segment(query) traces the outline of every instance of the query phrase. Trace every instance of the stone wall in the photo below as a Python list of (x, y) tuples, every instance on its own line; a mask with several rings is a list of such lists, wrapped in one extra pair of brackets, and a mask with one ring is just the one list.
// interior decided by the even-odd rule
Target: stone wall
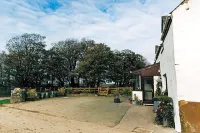
[(25, 100), (25, 90), (24, 89), (16, 88), (15, 89), (11, 91), (11, 98), (10, 102), (13, 103), (17, 103), (26, 101)]
[(200, 102), (189, 102), (185, 101), (181, 100), (183, 101), (179, 101), (180, 112), (181, 122), (182, 132), (185, 133), (200, 133)]

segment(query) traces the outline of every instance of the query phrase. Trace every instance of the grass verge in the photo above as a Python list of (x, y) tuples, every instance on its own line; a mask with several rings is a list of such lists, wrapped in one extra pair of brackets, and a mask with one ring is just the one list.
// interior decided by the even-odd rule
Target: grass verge
[(10, 103), (10, 99), (3, 99), (5, 100), (0, 100), (0, 104), (9, 104)]

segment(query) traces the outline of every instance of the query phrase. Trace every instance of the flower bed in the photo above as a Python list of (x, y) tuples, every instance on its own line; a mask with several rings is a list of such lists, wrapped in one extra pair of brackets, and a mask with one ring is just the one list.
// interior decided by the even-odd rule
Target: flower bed
[(159, 102), (160, 100), (160, 103), (157, 110), (156, 111), (156, 115), (155, 122), (160, 125), (168, 126), (169, 127), (173, 127), (173, 128), (175, 127), (174, 120), (174, 114), (173, 103), (172, 98), (171, 98), (167, 96), (159, 96), (158, 99)]

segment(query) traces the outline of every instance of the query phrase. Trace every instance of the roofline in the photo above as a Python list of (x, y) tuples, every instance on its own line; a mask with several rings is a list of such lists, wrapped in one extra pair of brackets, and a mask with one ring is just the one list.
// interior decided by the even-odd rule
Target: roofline
[(183, 3), (187, 3), (190, 1), (188, 0), (183, 0), (178, 6), (169, 13), (170, 19), (165, 20), (167, 21), (167, 22), (164, 28), (164, 31), (162, 33), (161, 39), (163, 42), (165, 38), (171, 25), (172, 19), (172, 14), (176, 9), (180, 7), (180, 5), (185, 4)]
[(161, 36), (161, 40), (164, 42), (165, 39), (171, 25), (172, 21), (172, 17), (170, 15), (168, 19), (167, 17), (167, 20), (165, 21), (167, 21), (165, 25), (164, 29)]
[(162, 46), (160, 45), (158, 50), (156, 54), (156, 55), (154, 62), (155, 60), (154, 64), (155, 63), (160, 53)]
[(181, 5), (185, 3), (188, 3), (189, 0), (183, 0), (177, 7), (170, 12), (171, 15), (180, 5)]
[(160, 63), (156, 63), (146, 66), (143, 68), (133, 71), (133, 74), (135, 72), (139, 72), (148, 68), (155, 65), (160, 65)]

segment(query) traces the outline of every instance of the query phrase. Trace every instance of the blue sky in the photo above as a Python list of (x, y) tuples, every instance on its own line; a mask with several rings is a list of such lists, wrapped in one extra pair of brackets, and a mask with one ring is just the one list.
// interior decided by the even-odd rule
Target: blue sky
[(75, 38), (80, 39), (84, 37), (93, 39), (97, 42), (102, 42), (108, 45), (113, 49), (121, 50), (124, 49), (130, 49), (145, 56), (150, 62), (153, 62), (154, 56), (154, 46), (160, 43), (161, 16), (166, 15), (178, 5), (182, 0), (2, 0), (0, 4), (0, 50), (5, 50), (5, 44), (11, 37), (25, 33), (38, 33), (47, 37), (47, 43), (48, 47), (51, 47), (51, 43), (68, 38)]

